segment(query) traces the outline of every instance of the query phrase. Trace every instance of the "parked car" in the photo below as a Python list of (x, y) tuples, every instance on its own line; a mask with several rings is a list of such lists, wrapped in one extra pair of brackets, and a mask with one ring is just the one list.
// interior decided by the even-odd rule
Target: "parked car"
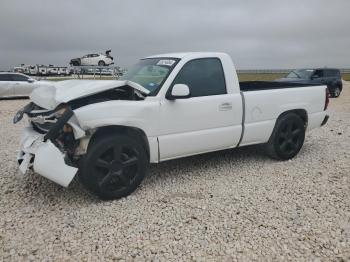
[(222, 53), (179, 53), (153, 56), (143, 59), (133, 67), (119, 80), (100, 81), (96, 80), (68, 80), (34, 90), (30, 97), (32, 101), (14, 116), (14, 123), (19, 122), (25, 113), (31, 124), (23, 130), (18, 158), (21, 172), (25, 173), (29, 168), (33, 168), (35, 172), (63, 186), (68, 186), (77, 173), (84, 186), (103, 199), (113, 199), (126, 196), (133, 192), (140, 184), (148, 170), (149, 164), (214, 151), (256, 144), (265, 144), (266, 151), (271, 157), (281, 160), (291, 159), (298, 154), (304, 142), (306, 131), (322, 126), (328, 121), (327, 108), (329, 101), (326, 86), (320, 85), (306, 85), (298, 83), (268, 82), (239, 82), (234, 66), (229, 55)]
[(339, 69), (325, 68), (319, 68), (315, 69), (299, 69), (291, 71), (285, 78), (278, 79), (277, 81), (290, 82), (295, 82), (309, 84), (318, 84), (327, 85), (327, 86), (332, 97), (339, 97), (343, 87), (340, 70)]
[(0, 72), (0, 96), (1, 98), (10, 97), (23, 97), (27, 96), (28, 97), (33, 90), (38, 87), (42, 84), (44, 83), (44, 81), (40, 81), (40, 82), (26, 75), (20, 73)]
[(24, 73), (25, 71), (25, 70), (22, 66), (20, 67), (14, 67), (13, 70), (15, 73)]
[(76, 58), (72, 59), (71, 58), (70, 65), (75, 66), (105, 66), (114, 64), (113, 58), (110, 54), (111, 50), (108, 50), (104, 53), (106, 54), (88, 54), (80, 58)]

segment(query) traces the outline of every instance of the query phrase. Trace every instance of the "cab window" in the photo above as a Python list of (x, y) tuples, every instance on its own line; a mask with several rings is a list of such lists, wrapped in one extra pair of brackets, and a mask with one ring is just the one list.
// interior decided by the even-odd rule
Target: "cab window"
[(227, 94), (225, 80), (223, 68), (221, 62), (218, 58), (204, 58), (192, 60), (185, 64), (176, 77), (173, 82), (172, 86), (176, 84), (185, 84), (190, 88), (191, 97), (196, 97)]

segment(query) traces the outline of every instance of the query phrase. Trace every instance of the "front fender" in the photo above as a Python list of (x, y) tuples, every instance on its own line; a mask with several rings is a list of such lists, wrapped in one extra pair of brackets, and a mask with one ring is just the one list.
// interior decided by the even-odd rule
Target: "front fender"
[(150, 155), (150, 162), (155, 163), (159, 162), (158, 142), (157, 135), (158, 124), (159, 104), (156, 100), (146, 101), (147, 100), (137, 101), (126, 101), (118, 100), (92, 104), (73, 110), (80, 127), (85, 131), (110, 126), (120, 126), (136, 128), (142, 130), (145, 134), (148, 140)]
[(147, 137), (155, 136), (158, 124), (157, 122), (159, 110), (159, 103), (155, 101), (148, 101), (144, 100), (138, 101), (131, 101), (117, 100), (115, 101), (109, 101), (88, 105), (74, 110), (74, 113), (81, 128), (87, 130), (107, 126), (111, 126), (115, 125), (133, 127), (143, 130)]

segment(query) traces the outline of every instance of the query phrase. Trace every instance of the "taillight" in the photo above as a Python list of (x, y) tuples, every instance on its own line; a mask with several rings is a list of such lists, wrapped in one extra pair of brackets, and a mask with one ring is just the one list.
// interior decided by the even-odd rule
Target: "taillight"
[(325, 100), (324, 111), (327, 110), (329, 104), (329, 100), (330, 94), (328, 88), (326, 88), (325, 91)]

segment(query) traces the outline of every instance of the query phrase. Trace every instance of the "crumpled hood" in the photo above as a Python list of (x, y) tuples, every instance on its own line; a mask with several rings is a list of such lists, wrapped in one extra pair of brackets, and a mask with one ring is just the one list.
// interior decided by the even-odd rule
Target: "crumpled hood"
[(40, 106), (47, 109), (52, 109), (56, 108), (59, 104), (68, 102), (77, 99), (119, 87), (128, 85), (143, 94), (147, 95), (150, 91), (138, 84), (134, 82), (126, 80), (67, 80), (65, 81), (46, 83), (39, 87), (34, 89), (30, 96), (31, 101)]

